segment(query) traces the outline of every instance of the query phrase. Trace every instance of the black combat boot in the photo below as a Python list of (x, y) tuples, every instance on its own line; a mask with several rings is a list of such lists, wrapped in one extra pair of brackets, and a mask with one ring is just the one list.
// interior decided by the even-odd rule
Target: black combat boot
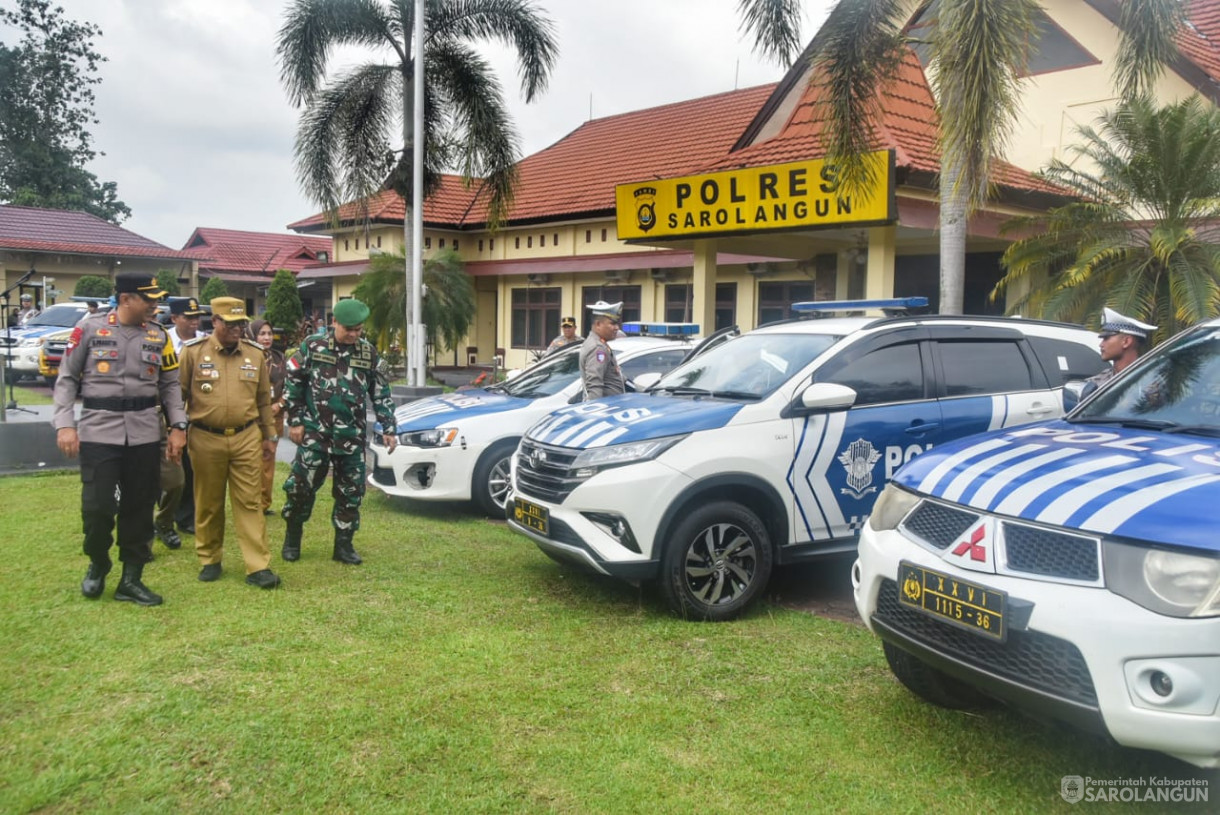
[(345, 564), (354, 565), (360, 565), (362, 560), (353, 548), (354, 529), (336, 529), (334, 537), (334, 547), (332, 559)]
[(144, 564), (125, 562), (123, 566), (121, 579), (114, 596), (116, 600), (134, 602), (143, 606), (151, 606), (160, 605), (163, 601), (162, 597), (148, 589), (141, 581)]
[(282, 559), (285, 561), (297, 561), (300, 559), (303, 530), (303, 524), (298, 521), (288, 520), (285, 537), (282, 548)]
[(96, 599), (104, 592), (106, 575), (111, 571), (111, 562), (91, 562), (81, 586), (81, 592), (86, 598)]

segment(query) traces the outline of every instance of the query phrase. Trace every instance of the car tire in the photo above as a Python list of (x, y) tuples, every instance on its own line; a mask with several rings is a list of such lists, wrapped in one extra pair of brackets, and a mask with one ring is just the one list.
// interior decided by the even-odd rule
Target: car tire
[(889, 642), (882, 642), (884, 655), (892, 673), (904, 687), (922, 699), (939, 707), (958, 710), (967, 710), (988, 707), (993, 704), (992, 700), (973, 687), (944, 673)]
[(674, 530), (663, 557), (661, 577), (665, 597), (674, 611), (685, 618), (703, 621), (725, 621), (738, 616), (764, 588), (770, 577), (773, 561), (772, 545), (766, 528), (755, 513), (743, 505), (728, 501), (716, 501), (692, 511)]
[(471, 493), (473, 501), (479, 510), (492, 517), (504, 518), (504, 504), (510, 484), (509, 483), (511, 458), (515, 453), (519, 440), (513, 439), (496, 443), (481, 457), (472, 474)]

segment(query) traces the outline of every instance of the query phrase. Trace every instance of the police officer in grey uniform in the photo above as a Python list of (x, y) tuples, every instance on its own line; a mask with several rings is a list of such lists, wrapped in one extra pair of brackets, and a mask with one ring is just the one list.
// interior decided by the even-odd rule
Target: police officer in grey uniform
[[(142, 584), (143, 565), (152, 559), (153, 507), (158, 497), (161, 422), (158, 401), (169, 426), (166, 455), (178, 460), (185, 443), (186, 420), (178, 378), (178, 360), (165, 329), (154, 320), (157, 302), (166, 295), (151, 274), (131, 272), (116, 276), (117, 307), (106, 314), (86, 316), (76, 326), (67, 345), (54, 392), (54, 417), (58, 447), (68, 457), (81, 456), (83, 549), (91, 561), (80, 591), (91, 600), (103, 594), (105, 577), (111, 569), (110, 550), (117, 518), (117, 540), (123, 572), (114, 599), (149, 606), (161, 604), (162, 598)], [(83, 398), (79, 425), (73, 412), (76, 397)]]
[(1124, 369), (1136, 361), (1150, 338), (1158, 327), (1128, 317), (1110, 308), (1104, 308), (1099, 333), (1099, 348), (1103, 361), (1109, 362), (1111, 366), (1100, 373), (1088, 379), (1081, 393), (1081, 398), (1086, 397), (1108, 382)]
[(589, 336), (584, 340), (580, 352), (580, 367), (586, 400), (625, 393), (625, 385), (622, 372), (607, 341), (618, 336), (621, 319), (622, 302), (610, 303), (600, 301), (590, 306), (593, 322)]

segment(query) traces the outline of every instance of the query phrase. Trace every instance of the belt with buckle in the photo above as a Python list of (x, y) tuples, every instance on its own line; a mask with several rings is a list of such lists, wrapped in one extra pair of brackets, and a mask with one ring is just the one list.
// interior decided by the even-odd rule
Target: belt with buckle
[(196, 422), (191, 422), (190, 427), (197, 428), (217, 435), (228, 436), (232, 436), (243, 431), (248, 428), (256, 422), (256, 420), (251, 420), (243, 425), (237, 427), (217, 428)]

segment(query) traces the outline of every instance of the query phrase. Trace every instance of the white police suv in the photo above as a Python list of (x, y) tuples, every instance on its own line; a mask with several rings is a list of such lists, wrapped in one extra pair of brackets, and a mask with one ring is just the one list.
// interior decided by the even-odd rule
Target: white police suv
[(960, 709), (994, 697), (1110, 736), (1121, 745), (1161, 751), (1203, 767), (1220, 767), (1220, 418), (1220, 323), (1219, 319), (1184, 332), (1122, 373), (1062, 420), (979, 436), (938, 448), (901, 469), (879, 499), (862, 534), (853, 580), (858, 613), (880, 638), (893, 673), (909, 689), (934, 704)]
[[(632, 581), (660, 579), (669, 602), (680, 614), (702, 619), (727, 619), (739, 613), (767, 583), (773, 564), (851, 550), (879, 492), (899, 466), (928, 449), (960, 436), (1062, 415), (1063, 381), (1086, 377), (1102, 369), (1094, 335), (1076, 326), (1003, 318), (908, 316), (884, 319), (830, 318), (789, 321), (758, 328), (699, 355), (667, 374), (647, 392), (561, 407), (528, 429), (513, 460), (513, 501), (507, 514), (510, 526), (532, 538), (552, 558)], [(910, 306), (909, 300), (806, 304), (808, 309), (833, 310)]]
[[(395, 411), (400, 444), (392, 453), (381, 445), (379, 433), (373, 433), (374, 468), (367, 482), (387, 494), (422, 500), (453, 501), (473, 500), (486, 513), (502, 517), (509, 481), (509, 461), (524, 431), (539, 418), (556, 408), (582, 399), (578, 343), (552, 353), (507, 382), (485, 388), (467, 390), (411, 402)], [(627, 379), (649, 372), (663, 373), (677, 366), (691, 350), (698, 325), (627, 323), (623, 329), (634, 334), (611, 342)]]

